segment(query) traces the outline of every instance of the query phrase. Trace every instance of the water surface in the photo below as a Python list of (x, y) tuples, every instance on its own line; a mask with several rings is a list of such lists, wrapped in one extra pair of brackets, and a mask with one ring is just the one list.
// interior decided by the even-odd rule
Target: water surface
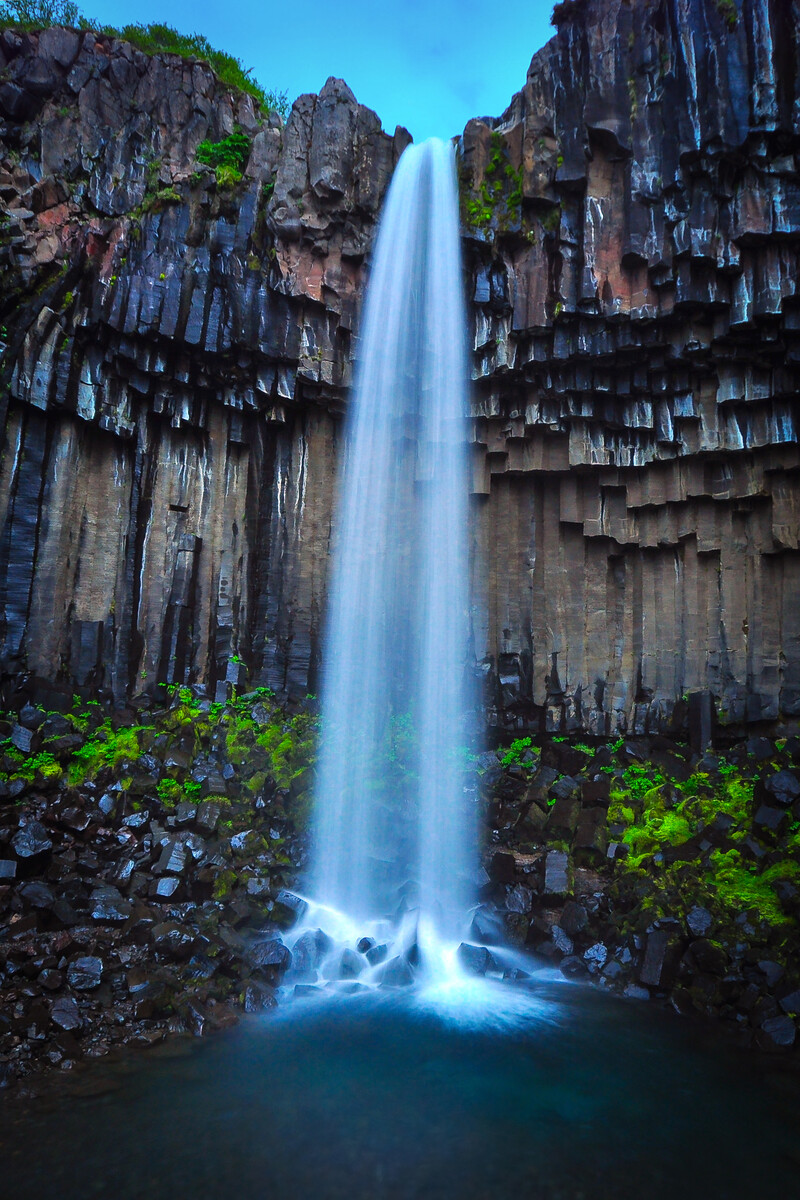
[(0, 1175), (3, 1195), (20, 1200), (86, 1200), (90, 1198), (240, 1200), (381, 1200), (529, 1197), (533, 1200), (744, 1200), (794, 1196), (800, 1163), (800, 1083), (781, 1063), (734, 1049), (708, 1028), (569, 984), (541, 978), (532, 996), (466, 1006), (457, 998), (377, 994), (322, 1004), (298, 1001), (271, 1017), (255, 1018), (207, 1043), (189, 1042), (182, 1057), (145, 1056), (117, 1066), (95, 1066), (82, 1079), (116, 1087), (105, 1095), (4, 1103), (0, 1109)]

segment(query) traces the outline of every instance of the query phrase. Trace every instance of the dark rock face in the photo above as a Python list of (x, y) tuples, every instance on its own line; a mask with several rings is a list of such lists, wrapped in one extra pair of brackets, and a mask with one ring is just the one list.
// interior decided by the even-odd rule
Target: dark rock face
[[(798, 244), (800, 217), (797, 62), (800, 7), (753, 0), (730, 30), (713, 2), (590, 0), (564, 16), (558, 35), (533, 59), (525, 87), (494, 128), (472, 121), (464, 133), (464, 174), (474, 190), (491, 177), (493, 154), (520, 170), (521, 202), (497, 205), (489, 223), (473, 228), (474, 328), (479, 491), (485, 496), (475, 521), (475, 544), (489, 566), (476, 587), (486, 620), (479, 642), (499, 668), (498, 715), (543, 718), (548, 728), (651, 731), (685, 723), (682, 693), (705, 692), (726, 722), (800, 713), (797, 651), (787, 645), (785, 618), (796, 628), (798, 576), (797, 420), (791, 397), (797, 390)], [(698, 707), (698, 739), (707, 744), (712, 730)]]
[[(52, 29), (40, 35), (0, 35), (0, 65), (13, 82), (13, 97), (0, 96), (0, 264), (8, 405), (2, 412), (7, 450), (0, 475), (0, 520), (6, 528), (0, 582), (5, 670), (27, 670), (49, 681), (65, 671), (73, 686), (101, 688), (118, 699), (164, 680), (240, 683), (238, 657), (245, 657), (255, 681), (304, 696), (314, 669), (328, 545), (339, 418), (351, 370), (350, 341), (360, 295), (362, 265), (385, 188), (407, 136), (389, 137), (343, 83), (330, 79), (319, 96), (300, 97), (287, 124), (257, 116), (250, 97), (231, 94), (206, 66), (171, 56), (147, 57), (124, 43)], [(194, 158), (198, 142), (224, 138), (237, 124), (252, 141), (242, 183), (227, 191)]]
[[(508, 727), (641, 733), (689, 728), (700, 751), (713, 734), (714, 719), (737, 723), (800, 715), (800, 641), (796, 397), (800, 381), (798, 110), (798, 1), (751, 0), (732, 29), (708, 0), (591, 0), (566, 12), (557, 35), (533, 60), (525, 86), (498, 122), (470, 121), (461, 144), (474, 377), (474, 634), (490, 719)], [(4, 668), (124, 697), (163, 681), (199, 681), (224, 693), (247, 664), (252, 680), (298, 696), (314, 686), (341, 415), (350, 376), (364, 268), (383, 194), (407, 135), (387, 136), (341, 81), (297, 100), (287, 124), (259, 118), (249, 98), (230, 94), (205, 67), (168, 56), (149, 57), (102, 36), (53, 30), (0, 37), (0, 206), (5, 217), (0, 244), (8, 397), (0, 491)], [(236, 122), (253, 141), (243, 182), (227, 192), (193, 158), (199, 140), (224, 138)], [(587, 857), (604, 853), (586, 829)]]

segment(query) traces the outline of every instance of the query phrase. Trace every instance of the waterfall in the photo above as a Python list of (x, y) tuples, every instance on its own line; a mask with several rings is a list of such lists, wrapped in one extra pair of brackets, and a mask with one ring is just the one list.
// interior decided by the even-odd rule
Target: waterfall
[(410, 982), (413, 974), (429, 975), (445, 956), (452, 964), (472, 898), (476, 833), (473, 814), (464, 793), (464, 749), (471, 736), (466, 723), (465, 684), (468, 631), (467, 499), (468, 495), (466, 337), (454, 155), (451, 144), (432, 139), (403, 152), (385, 201), (366, 296), (355, 386), (348, 409), (325, 644), (322, 701), (323, 733), (318, 769), (309, 910), (294, 948), (297, 966), (322, 965), (322, 976), (372, 975), (376, 981)]

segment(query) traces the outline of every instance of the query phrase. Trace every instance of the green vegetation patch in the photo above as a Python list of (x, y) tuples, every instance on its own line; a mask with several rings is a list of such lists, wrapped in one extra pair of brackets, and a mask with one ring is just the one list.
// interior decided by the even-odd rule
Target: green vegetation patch
[(104, 769), (115, 770), (125, 763), (135, 761), (143, 751), (139, 736), (146, 727), (138, 726), (113, 730), (110, 720), (105, 720), (88, 740), (72, 754), (68, 766), (68, 782), (74, 786), (94, 778)]
[(715, 893), (722, 905), (734, 916), (743, 911), (755, 910), (758, 917), (773, 926), (793, 925), (793, 919), (784, 912), (773, 885), (784, 880), (797, 881), (800, 877), (800, 865), (792, 861), (774, 864), (760, 873), (755, 864), (745, 862), (736, 849), (726, 851), (718, 850), (711, 853), (710, 870), (705, 882)]
[(229, 136), (217, 142), (205, 140), (198, 145), (195, 155), (198, 161), (214, 169), (218, 186), (223, 187), (233, 186), (240, 181), (249, 157), (251, 146), (251, 139), (237, 126)]
[(477, 229), (488, 230), (495, 218), (498, 223), (498, 228), (503, 229), (520, 218), (522, 199), (522, 167), (516, 169), (510, 164), (507, 144), (502, 134), (493, 131), (490, 136), (490, 156), (481, 184), (477, 189), (465, 191), (462, 196), (462, 211), (466, 224)]
[(522, 764), (525, 752), (532, 746), (532, 740), (529, 736), (521, 739), (515, 739), (501, 760), (501, 765), (505, 767)]

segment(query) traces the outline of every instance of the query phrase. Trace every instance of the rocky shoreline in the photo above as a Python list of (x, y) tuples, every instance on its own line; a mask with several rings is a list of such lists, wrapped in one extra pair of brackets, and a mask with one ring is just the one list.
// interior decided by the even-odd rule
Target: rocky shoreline
[[(291, 889), (303, 864), (317, 726), (312, 700), (288, 710), (265, 688), (239, 696), (229, 680), (227, 701), (212, 702), (200, 688), (163, 688), (160, 704), (148, 700), (120, 710), (49, 693), (37, 705), (35, 693), (1, 719), (0, 757), (0, 1085), (32, 1088), (45, 1077), (128, 1048), (148, 1048), (175, 1034), (204, 1035), (234, 1023), (242, 1013), (269, 1010), (292, 956), (280, 937), (297, 916)], [(468, 801), (486, 809), (486, 842), (470, 941), (487, 949), (461, 956), (479, 974), (496, 969), (490, 946), (510, 942), (565, 973), (633, 999), (670, 1003), (679, 1013), (715, 1018), (743, 1044), (767, 1051), (793, 1049), (800, 1002), (800, 738), (790, 729), (776, 741), (761, 735), (711, 752), (661, 738), (589, 745), (552, 737), (538, 747), (527, 737), (474, 758), (477, 785)]]

